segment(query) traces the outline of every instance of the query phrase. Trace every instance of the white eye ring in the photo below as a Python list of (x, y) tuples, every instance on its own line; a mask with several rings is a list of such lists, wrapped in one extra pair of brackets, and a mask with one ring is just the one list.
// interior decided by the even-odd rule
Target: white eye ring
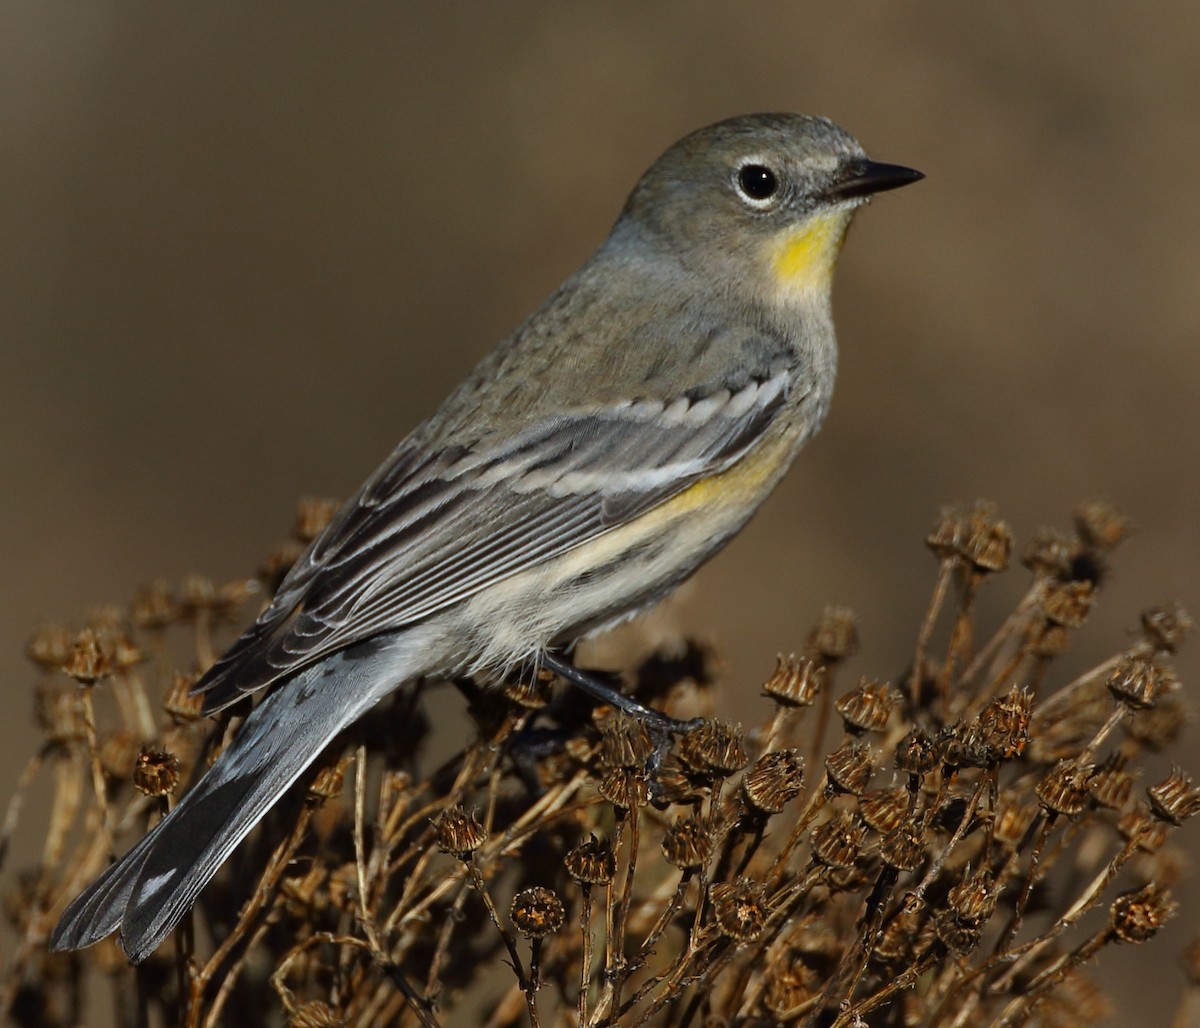
[(739, 165), (733, 176), (734, 187), (741, 200), (753, 209), (766, 210), (776, 205), (782, 192), (782, 184), (779, 176), (769, 164), (759, 158), (748, 158)]

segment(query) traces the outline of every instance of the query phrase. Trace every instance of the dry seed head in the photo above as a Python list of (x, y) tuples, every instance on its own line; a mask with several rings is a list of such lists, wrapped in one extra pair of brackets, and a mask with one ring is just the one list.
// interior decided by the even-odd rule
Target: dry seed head
[(925, 730), (919, 726), (914, 726), (896, 747), (894, 759), (895, 766), (900, 770), (911, 775), (923, 776), (936, 769), (939, 765), (938, 747)]
[(1069, 576), (1074, 545), (1074, 541), (1055, 529), (1043, 527), (1035, 531), (1034, 536), (1024, 550), (1022, 562), (1027, 568), (1036, 574), (1047, 578), (1063, 580)]
[(1110, 926), (1116, 938), (1122, 943), (1135, 944), (1144, 942), (1152, 938), (1163, 925), (1175, 915), (1179, 906), (1171, 897), (1169, 891), (1152, 883), (1139, 890), (1119, 896), (1110, 906)]
[(1127, 758), (1118, 751), (1113, 753), (1106, 761), (1095, 770), (1089, 780), (1088, 787), (1092, 801), (1101, 807), (1113, 810), (1119, 810), (1125, 807), (1132, 792), (1134, 775), (1126, 769)]
[(1157, 650), (1175, 653), (1195, 626), (1193, 619), (1183, 606), (1177, 603), (1169, 607), (1152, 607), (1142, 613), (1141, 620), (1144, 637)]
[(188, 675), (175, 670), (172, 675), (171, 681), (163, 700), (164, 709), (181, 723), (195, 721), (201, 718), (204, 700), (203, 694), (193, 694), (192, 690), (198, 679), (196, 675)]
[(293, 531), (295, 538), (305, 544), (310, 543), (326, 528), (338, 511), (340, 504), (336, 499), (321, 497), (302, 497), (298, 503), (297, 516)]
[(996, 518), (991, 507), (982, 503), (976, 505), (968, 517), (967, 528), (961, 547), (961, 553), (964, 559), (972, 565), (976, 571), (986, 573), (1003, 571), (1009, 563), (1013, 541), (1012, 535), (1006, 523)]
[(866, 789), (875, 769), (870, 748), (867, 744), (859, 740), (848, 740), (837, 750), (829, 754), (825, 760), (825, 766), (831, 786), (840, 791), (860, 796)]
[(211, 578), (197, 573), (191, 573), (184, 578), (180, 586), (180, 604), (183, 612), (189, 615), (201, 610), (212, 609), (218, 605), (218, 595), (216, 586)]
[(523, 936), (532, 939), (540, 939), (559, 930), (564, 923), (565, 913), (563, 905), (556, 893), (545, 887), (536, 886), (523, 890), (515, 895), (510, 908), (510, 917), (514, 925)]
[(133, 772), (133, 784), (138, 791), (147, 796), (165, 796), (174, 792), (178, 785), (180, 777), (180, 760), (174, 753), (163, 749), (143, 746), (137, 756)]
[(663, 807), (673, 804), (683, 804), (692, 803), (703, 798), (709, 791), (706, 784), (695, 779), (678, 755), (673, 753), (666, 756), (655, 773), (653, 799), (656, 806)]
[(761, 813), (770, 815), (779, 813), (788, 802), (798, 796), (803, 790), (804, 760), (797, 749), (783, 749), (765, 753), (743, 777), (742, 790), (748, 804)]
[(883, 835), (893, 832), (902, 824), (909, 814), (909, 794), (906, 788), (895, 788), (872, 790), (859, 797), (859, 815), (870, 828)]
[(308, 788), (308, 794), (311, 798), (324, 801), (337, 798), (343, 791), (346, 771), (350, 763), (350, 757), (344, 757), (332, 766), (323, 767), (317, 774)]
[(1183, 822), (1200, 811), (1200, 790), (1182, 770), (1173, 766), (1171, 775), (1161, 782), (1147, 788), (1151, 809), (1157, 817), (1177, 827), (1181, 826)]
[(1144, 709), (1154, 706), (1160, 696), (1178, 691), (1178, 680), (1172, 670), (1159, 659), (1127, 652), (1107, 680), (1107, 687), (1117, 701), (1135, 709)]
[(900, 695), (889, 683), (863, 678), (859, 686), (838, 700), (835, 707), (845, 723), (847, 731), (884, 731), (892, 711), (900, 699)]
[(837, 809), (831, 818), (811, 832), (812, 856), (828, 867), (837, 868), (853, 867), (857, 860), (867, 831), (853, 814)]
[(792, 655), (786, 658), (779, 654), (775, 671), (763, 687), (763, 692), (782, 706), (792, 707), (812, 705), (820, 688), (822, 676), (818, 667), (813, 661)]
[(952, 910), (946, 909), (935, 912), (934, 923), (937, 936), (948, 949), (959, 956), (967, 956), (978, 946), (981, 936), (981, 929), (975, 924), (959, 919)]
[(1077, 629), (1084, 624), (1096, 599), (1096, 590), (1092, 582), (1085, 580), (1053, 582), (1046, 585), (1041, 598), (1041, 604), (1046, 618), (1050, 623), (1070, 629)]
[(67, 629), (58, 625), (43, 625), (38, 628), (27, 644), (26, 655), (32, 662), (45, 671), (61, 669), (70, 656), (72, 641)]
[(811, 650), (822, 658), (822, 663), (837, 663), (847, 658), (857, 651), (859, 642), (855, 616), (851, 608), (839, 606), (827, 606), (810, 634), (808, 644)]
[(761, 886), (744, 877), (734, 882), (726, 882), (713, 885), (710, 892), (715, 918), (723, 933), (737, 941), (751, 941), (760, 934), (766, 922), (767, 912)]
[(67, 658), (62, 667), (64, 673), (82, 685), (89, 686), (111, 674), (112, 666), (112, 656), (102, 636), (91, 628), (85, 628), (73, 640)]
[(131, 606), (130, 616), (135, 627), (150, 630), (160, 629), (172, 623), (179, 615), (178, 605), (172, 596), (167, 582), (160, 580), (149, 586), (139, 589)]
[(876, 939), (872, 955), (873, 959), (890, 966), (915, 963), (928, 949), (934, 938), (934, 927), (926, 915), (927, 909), (920, 905), (901, 905), (899, 911), (886, 924)]
[(939, 559), (946, 559), (957, 556), (961, 551), (969, 530), (969, 526), (966, 519), (960, 511), (948, 508), (940, 513), (938, 519), (926, 538), (926, 545)]
[(1077, 508), (1074, 513), (1074, 520), (1076, 529), (1083, 541), (1092, 548), (1103, 551), (1110, 550), (1119, 544), (1132, 530), (1132, 521), (1121, 513), (1111, 504), (1104, 501), (1090, 501)]
[(613, 768), (604, 774), (597, 784), (597, 789), (601, 796), (614, 806), (622, 810), (634, 809), (648, 801), (650, 793), (645, 775), (641, 772), (625, 768)]
[(1033, 655), (1042, 658), (1052, 658), (1065, 652), (1070, 643), (1070, 633), (1068, 629), (1061, 625), (1053, 623), (1047, 620), (1032, 628), (1029, 634), (1032, 639), (1031, 648)]
[(445, 809), (435, 822), (436, 839), (439, 850), (464, 860), (487, 842), (488, 835), (481, 823), (461, 807), (456, 805)]
[(1016, 851), (1028, 832), (1038, 812), (1038, 808), (1032, 803), (1019, 796), (1009, 789), (1001, 793), (993, 821), (993, 838), (1008, 849)]
[(946, 899), (960, 921), (976, 926), (983, 924), (990, 918), (995, 908), (999, 891), (991, 874), (984, 869), (972, 874), (968, 874), (951, 888)]
[(564, 861), (567, 872), (573, 880), (582, 885), (608, 885), (615, 876), (616, 866), (615, 856), (610, 846), (592, 835), (571, 850), (566, 856)]
[(1048, 811), (1073, 818), (1085, 808), (1088, 797), (1088, 782), (1094, 769), (1091, 765), (1080, 765), (1075, 760), (1065, 759), (1054, 765), (1038, 783), (1035, 790), (1041, 806)]
[(606, 719), (601, 728), (601, 739), (598, 756), (601, 767), (605, 769), (621, 768), (626, 769), (642, 769), (655, 751), (644, 724), (631, 716), (621, 713)]
[(706, 862), (711, 854), (715, 840), (711, 824), (705, 820), (694, 816), (680, 819), (666, 829), (661, 848), (667, 861), (681, 870), (699, 869)]
[(1033, 703), (1033, 692), (1022, 690), (1014, 685), (1007, 695), (992, 701), (973, 719), (959, 730), (955, 754), (958, 758), (956, 765), (987, 767), (1020, 755), (1028, 742), (1028, 732)]
[(902, 871), (913, 871), (924, 862), (926, 855), (926, 846), (922, 835), (911, 826), (901, 825), (883, 837), (880, 844), (880, 856), (885, 864)]
[(699, 727), (687, 733), (680, 742), (679, 751), (684, 763), (696, 771), (715, 777), (725, 777), (745, 767), (748, 762), (740, 726), (735, 727), (721, 721), (709, 720)]

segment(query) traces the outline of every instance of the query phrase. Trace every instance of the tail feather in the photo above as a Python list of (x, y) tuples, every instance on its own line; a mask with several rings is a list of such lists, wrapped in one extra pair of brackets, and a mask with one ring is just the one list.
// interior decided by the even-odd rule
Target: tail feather
[(49, 940), (53, 950), (85, 948), (119, 929), (122, 946), (131, 960), (138, 963), (151, 953), (172, 930), (235, 847), (336, 735), (402, 682), (421, 674), (413, 659), (421, 650), (411, 631), (377, 638), (336, 653), (296, 675), (275, 691), (252, 712), (229, 747), (164, 820), (68, 906)]

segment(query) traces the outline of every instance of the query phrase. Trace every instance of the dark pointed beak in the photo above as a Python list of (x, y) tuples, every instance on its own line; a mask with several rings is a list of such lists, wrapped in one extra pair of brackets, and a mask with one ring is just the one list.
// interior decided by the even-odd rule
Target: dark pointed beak
[(832, 186), (828, 195), (834, 201), (868, 196), (881, 192), (898, 188), (915, 182), (925, 177), (923, 173), (909, 167), (866, 160), (847, 166), (844, 177)]

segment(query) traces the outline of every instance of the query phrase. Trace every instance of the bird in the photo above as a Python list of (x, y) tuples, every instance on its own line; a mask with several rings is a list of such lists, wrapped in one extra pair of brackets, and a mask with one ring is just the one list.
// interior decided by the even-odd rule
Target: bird
[(743, 527), (825, 419), (834, 386), (837, 353), (831, 308), (832, 272), (854, 213), (875, 194), (922, 179), (914, 168), (872, 161), (851, 134), (823, 117), (786, 113), (740, 115), (694, 131), (664, 152), (638, 180), (605, 241), (514, 332), (488, 353), (429, 418), (403, 439), (296, 562), (258, 618), (196, 683), (206, 715), (219, 712), (252, 693), (263, 694), (229, 745), (168, 814), (67, 906), (48, 940), (53, 950), (80, 950), (116, 932), (129, 960), (141, 962), (162, 943), (235, 847), (339, 734), (388, 694), (432, 676), (468, 676), (494, 684), (521, 665), (545, 666), (663, 731), (680, 726), (574, 666), (565, 655), (575, 641), (632, 617), (666, 596)]

